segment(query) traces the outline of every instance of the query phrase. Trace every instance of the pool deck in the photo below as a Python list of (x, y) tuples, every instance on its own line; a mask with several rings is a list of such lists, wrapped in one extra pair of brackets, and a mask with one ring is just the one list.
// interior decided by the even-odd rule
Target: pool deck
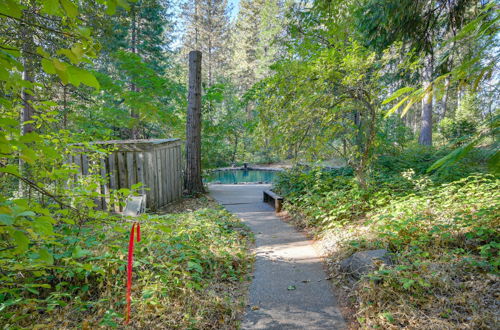
[(344, 320), (340, 312), (330, 284), (324, 271), (321, 259), (309, 240), (302, 233), (298, 232), (290, 225), (278, 218), (270, 206), (262, 202), (263, 191), (271, 187), (267, 184), (248, 184), (244, 185), (222, 184), (210, 184), (209, 188), (210, 194), (214, 198), (228, 210), (243, 220), (255, 234), (255, 245), (253, 249), (256, 259), (252, 282), (249, 289), (249, 300), (246, 312), (242, 324), (242, 329), (347, 329)]

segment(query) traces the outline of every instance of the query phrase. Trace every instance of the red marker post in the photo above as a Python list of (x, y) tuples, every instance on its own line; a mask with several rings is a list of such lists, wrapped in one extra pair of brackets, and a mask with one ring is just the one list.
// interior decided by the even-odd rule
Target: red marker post
[(127, 305), (126, 307), (125, 324), (128, 324), (130, 320), (131, 302), (131, 296), (132, 274), (133, 263), (134, 243), (134, 232), (136, 232), (136, 239), (139, 243), (141, 239), (140, 232), (140, 223), (136, 222), (137, 223), (133, 223), (132, 228), (130, 233), (130, 237), (128, 249), (128, 253), (127, 276), (127, 284), (126, 301)]

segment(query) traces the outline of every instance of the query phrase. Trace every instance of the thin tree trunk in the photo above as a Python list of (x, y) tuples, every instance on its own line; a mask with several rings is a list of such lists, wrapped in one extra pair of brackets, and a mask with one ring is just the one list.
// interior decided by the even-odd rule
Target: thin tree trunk
[(199, 51), (191, 51), (189, 54), (189, 84), (188, 107), (186, 131), (186, 188), (188, 194), (196, 194), (204, 192), (201, 174), (201, 69), (202, 53)]
[(433, 67), (433, 58), (432, 54), (426, 56), (425, 61), (423, 77), (424, 81), (423, 87), (426, 92), (422, 101), (421, 129), (419, 139), (419, 145), (432, 146), (432, 123), (433, 101), (433, 93), (431, 83), (432, 79)]
[(445, 79), (445, 84), (444, 88), (445, 88), (444, 94), (442, 100), (442, 104), (443, 110), (441, 118), (441, 120), (445, 118), (446, 116), (448, 106), (448, 102), (449, 92), (451, 80), (450, 76), (447, 76)]
[(462, 106), (462, 102), (464, 91), (463, 92), (463, 87), (461, 81), (458, 82), (457, 91), (457, 106), (455, 111), (460, 109)]
[[(24, 24), (21, 28), (24, 37), (24, 41), (21, 47), (22, 55), (23, 71), (22, 76), (24, 81), (32, 83), (35, 81), (34, 76), (34, 67), (35, 65), (33, 55), (35, 47), (32, 31), (28, 25)], [(34, 113), (34, 109), (32, 104), (33, 100), (33, 95), (29, 92), (30, 88), (22, 88), (21, 97), (23, 103), (21, 117), (21, 132), (23, 136), (34, 131), (34, 128), (32, 122)], [(23, 177), (27, 176), (29, 169), (27, 164), (19, 157), (19, 172)], [(20, 179), (19, 184), (19, 195), (24, 197), (29, 195), (29, 188)], [(31, 15), (28, 11), (24, 11), (25, 19), (29, 20)]]
[(67, 87), (65, 84), (63, 87), (63, 129), (67, 129), (67, 116), (68, 112), (67, 105)]
[(235, 136), (235, 141), (233, 151), (231, 163), (234, 163), (235, 161), (236, 156), (237, 152), (238, 145), (239, 141), (239, 137), (237, 133)]
[[(34, 62), (32, 57), (34, 52), (34, 44), (32, 35), (30, 29), (27, 27), (23, 28), (25, 38), (22, 46), (23, 66), (23, 80), (29, 82), (34, 83)], [(33, 126), (30, 122), (33, 118), (34, 112), (33, 105), (32, 107), (33, 96), (28, 92), (29, 88), (23, 88), (21, 96), (23, 102), (21, 123), (22, 127), (22, 134), (24, 135), (33, 131), (34, 130)]]
[[(136, 54), (138, 53), (137, 48), (137, 13), (136, 6), (132, 4), (131, 13), (132, 23), (131, 48), (132, 53)], [(130, 113), (131, 117), (134, 121), (131, 131), (131, 139), (138, 139), (140, 136), (139, 127), (137, 119), (139, 118), (138, 113), (134, 109), (130, 109)], [(131, 86), (131, 92), (137, 92), (137, 87), (132, 81)]]

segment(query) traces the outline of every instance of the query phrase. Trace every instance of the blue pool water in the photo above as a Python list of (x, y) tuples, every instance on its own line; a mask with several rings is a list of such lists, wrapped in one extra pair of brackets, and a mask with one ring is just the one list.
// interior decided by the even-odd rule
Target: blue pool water
[(255, 183), (259, 182), (264, 183), (272, 183), (277, 175), (277, 171), (261, 170), (217, 170), (213, 171), (204, 177), (204, 181), (208, 183), (234, 184), (239, 183), (248, 183), (250, 182)]

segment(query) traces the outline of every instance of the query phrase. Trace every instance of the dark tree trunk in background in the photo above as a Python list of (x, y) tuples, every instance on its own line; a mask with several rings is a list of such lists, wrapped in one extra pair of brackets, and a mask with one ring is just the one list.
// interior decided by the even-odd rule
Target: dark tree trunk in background
[(443, 110), (441, 120), (445, 118), (446, 116), (447, 111), (448, 107), (448, 100), (450, 85), (451, 80), (450, 76), (447, 76), (445, 79), (445, 89), (444, 94), (442, 100), (442, 104)]
[[(35, 52), (35, 47), (32, 32), (29, 26), (25, 25), (21, 30), (25, 38), (22, 46), (23, 72), (23, 81), (34, 82), (34, 61), (33, 57)], [(33, 125), (29, 121), (33, 120), (34, 110), (32, 105), (33, 97), (28, 91), (27, 93), (28, 88), (23, 88), (21, 97), (23, 102), (21, 123), (22, 127), (22, 134), (24, 135), (33, 131)]]
[[(23, 69), (22, 77), (24, 81), (32, 83), (36, 80), (34, 79), (35, 63), (35, 45), (33, 36), (33, 32), (29, 25), (23, 23), (21, 30), (24, 37), (24, 40), (21, 46), (21, 50)], [(32, 122), (34, 113), (33, 102), (33, 95), (27, 90), (33, 90), (30, 88), (22, 88), (21, 97), (23, 103), (21, 115), (21, 132), (23, 136), (34, 131), (34, 128)], [(25, 178), (29, 172), (29, 166), (19, 157), (19, 173)], [(20, 179), (19, 184), (19, 195), (25, 197), (29, 194), (28, 187)], [(24, 16), (28, 22), (32, 14), (27, 9), (24, 13)]]
[(201, 69), (202, 53), (199, 51), (191, 51), (189, 54), (189, 84), (188, 107), (186, 129), (186, 180), (185, 178), (187, 194), (195, 194), (204, 192), (201, 174)]
[[(136, 6), (132, 3), (131, 10), (132, 21), (131, 23), (132, 27), (131, 36), (131, 50), (133, 54), (138, 54), (137, 43), (137, 10)], [(139, 139), (139, 120), (138, 122), (139, 115), (134, 109), (130, 109), (130, 115), (135, 121), (131, 129), (131, 135), (130, 133), (132, 139)], [(137, 92), (138, 90), (135, 84), (133, 82), (131, 85), (131, 92)]]
[(432, 123), (433, 101), (433, 96), (431, 83), (432, 79), (433, 67), (433, 54), (426, 55), (423, 76), (424, 82), (423, 86), (424, 90), (430, 89), (425, 93), (422, 103), (421, 128), (419, 139), (419, 145), (432, 146)]

